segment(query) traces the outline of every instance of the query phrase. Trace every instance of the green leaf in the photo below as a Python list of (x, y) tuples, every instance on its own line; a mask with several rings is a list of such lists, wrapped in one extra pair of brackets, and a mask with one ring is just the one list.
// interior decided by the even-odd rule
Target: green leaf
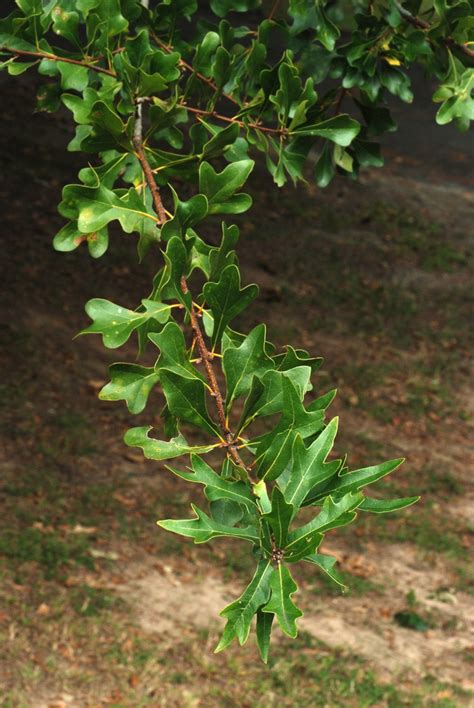
[(153, 368), (149, 368), (135, 364), (121, 363), (114, 363), (109, 368), (109, 374), (112, 380), (102, 388), (99, 394), (99, 399), (113, 401), (122, 400), (126, 401), (128, 409), (132, 414), (137, 414), (144, 410), (149, 395), (152, 389), (159, 379), (158, 375)]
[(231, 54), (223, 47), (221, 46), (217, 48), (211, 70), (211, 74), (218, 88), (221, 89), (229, 78), (232, 70), (231, 61)]
[(284, 497), (279, 488), (275, 486), (273, 490), (271, 504), (271, 511), (261, 516), (270, 526), (274, 537), (274, 541), (277, 549), (283, 549), (286, 545), (290, 524), (294, 514), (294, 509), (293, 505), (286, 502)]
[(304, 557), (303, 560), (310, 562), (318, 566), (331, 580), (345, 590), (346, 586), (341, 575), (334, 568), (337, 562), (336, 558), (322, 554), (312, 554)]
[(340, 30), (328, 17), (320, 5), (316, 5), (317, 22), (317, 26), (316, 28), (317, 32), (316, 36), (323, 45), (327, 51), (332, 52), (335, 46), (336, 41), (340, 35)]
[(178, 236), (174, 236), (169, 240), (164, 257), (166, 266), (163, 275), (163, 279), (160, 288), (160, 293), (165, 293), (165, 299), (175, 298), (184, 305), (188, 311), (191, 309), (192, 301), (190, 293), (183, 293), (182, 286), (182, 276), (186, 274), (188, 262), (188, 254), (184, 243)]
[(173, 217), (164, 224), (161, 230), (161, 236), (165, 241), (175, 237), (181, 239), (185, 236), (187, 229), (191, 228), (201, 221), (208, 213), (209, 208), (207, 199), (204, 195), (200, 194), (195, 195), (187, 201), (180, 201), (174, 193), (175, 211)]
[(380, 151), (380, 145), (376, 143), (357, 139), (352, 146), (355, 152), (355, 155), (359, 164), (368, 167), (381, 167), (385, 163)]
[(88, 315), (93, 320), (93, 324), (82, 330), (79, 334), (101, 333), (103, 341), (105, 347), (113, 349), (123, 345), (129, 338), (133, 331), (152, 319), (160, 323), (164, 323), (169, 319), (170, 305), (155, 301), (147, 300), (142, 300), (144, 311), (140, 312), (121, 307), (104, 299), (96, 298), (88, 301), (85, 308)]
[(296, 367), (303, 365), (311, 367), (311, 373), (313, 373), (319, 369), (324, 361), (322, 357), (311, 357), (306, 350), (296, 349), (289, 345), (285, 346), (286, 351), (283, 353), (273, 357), (279, 371), (287, 372)]
[(131, 233), (135, 231), (139, 233), (148, 228), (155, 232), (157, 221), (156, 215), (150, 212), (140, 199), (135, 189), (131, 189), (125, 194), (119, 197), (115, 192), (102, 185), (96, 188), (82, 185), (67, 185), (63, 191), (63, 200), (59, 206), (60, 213), (67, 218), (77, 219), (79, 231), (86, 234), (97, 231), (105, 226), (113, 220), (118, 220), (125, 233)]
[[(278, 68), (279, 87), (274, 95), (270, 95), (270, 100), (276, 107), (278, 111), (278, 116), (280, 124), (286, 124), (290, 115), (298, 112), (298, 107), (301, 103), (303, 99), (302, 94), (302, 86), (301, 81), (297, 67), (287, 62), (282, 62)], [(304, 105), (303, 112), (305, 111), (307, 105)]]
[(355, 518), (355, 514), (352, 513), (361, 503), (364, 498), (362, 494), (347, 493), (337, 503), (329, 495), (325, 500), (320, 512), (316, 517), (306, 524), (290, 532), (285, 550), (285, 556), (293, 554), (297, 554), (298, 558), (302, 557), (301, 552), (302, 545), (308, 543), (308, 552), (312, 553), (312, 547), (315, 540), (318, 540), (318, 536), (333, 528), (345, 525)]
[(392, 132), (397, 129), (397, 125), (391, 116), (389, 109), (387, 107), (379, 105), (365, 105), (355, 100), (356, 105), (360, 108), (367, 126), (367, 131), (368, 135), (379, 135), (386, 132)]
[(224, 222), (222, 225), (222, 237), (220, 246), (211, 250), (209, 256), (210, 267), (209, 280), (214, 281), (218, 280), (223, 269), (228, 265), (233, 264), (235, 257), (235, 251), (233, 250), (239, 238), (239, 228), (235, 225), (227, 226)]
[(261, 379), (256, 376), (253, 378), (250, 392), (246, 400), (239, 425), (239, 431), (258, 416), (267, 416), (283, 411), (283, 376), (290, 379), (299, 395), (301, 402), (310, 386), (311, 367), (307, 366), (298, 366), (287, 371), (268, 371)]
[(214, 318), (214, 326), (211, 340), (213, 348), (220, 343), (222, 336), (227, 325), (255, 299), (258, 293), (258, 286), (251, 284), (240, 290), (240, 272), (236, 265), (229, 265), (223, 270), (217, 283), (209, 282), (204, 285), (203, 293)]
[(64, 62), (57, 62), (57, 66), (61, 75), (61, 87), (65, 90), (70, 90), (83, 91), (87, 87), (89, 78), (89, 71), (86, 67)]
[(69, 252), (74, 250), (79, 247), (82, 243), (87, 243), (88, 248), (90, 255), (94, 258), (99, 258), (104, 254), (108, 246), (108, 231), (106, 227), (95, 232), (87, 234), (80, 233), (77, 227), (77, 222), (73, 221), (62, 227), (53, 240), (53, 245), (54, 249), (60, 252)]
[(97, 101), (92, 107), (89, 118), (96, 128), (98, 132), (104, 130), (108, 133), (116, 138), (124, 135), (126, 128), (119, 115), (113, 110), (109, 104), (104, 101)]
[(326, 410), (331, 404), (335, 397), (337, 393), (337, 389), (333, 389), (312, 401), (308, 407), (308, 411), (321, 410)]
[(238, 503), (225, 499), (216, 499), (218, 500), (211, 501), (209, 505), (212, 518), (219, 523), (230, 526), (236, 526), (243, 519), (245, 511), (244, 507)]
[(411, 497), (401, 498), (389, 500), (381, 499), (365, 498), (359, 507), (360, 510), (375, 513), (390, 513), (407, 507), (417, 502), (421, 498), (418, 496), (413, 496)]
[(265, 612), (258, 610), (257, 613), (256, 632), (258, 645), (261, 657), (265, 664), (268, 663), (268, 659), (272, 624), (275, 616), (273, 613)]
[(0, 63), (0, 70), (2, 70), (6, 67), (10, 76), (17, 76), (22, 74), (37, 63), (37, 61), (29, 62), (20, 62), (14, 58), (12, 58), (4, 63)]
[(60, 35), (74, 44), (79, 44), (79, 39), (77, 31), (79, 23), (79, 16), (77, 12), (69, 11), (64, 8), (58, 7), (60, 11), (52, 14), (53, 24), (53, 30), (56, 34)]
[(199, 446), (189, 445), (184, 437), (180, 434), (168, 441), (154, 439), (149, 437), (148, 432), (152, 430), (152, 426), (141, 426), (129, 429), (125, 434), (124, 439), (125, 444), (131, 447), (138, 447), (142, 449), (145, 458), (155, 460), (166, 460), (181, 456), (181, 455), (194, 453), (199, 454), (204, 454), (215, 448), (215, 445)]
[(275, 429), (261, 438), (257, 445), (255, 454), (257, 463), (256, 470), (259, 477), (269, 481), (277, 478), (285, 469), (291, 459), (293, 445), (297, 432), (304, 438), (319, 431), (322, 425), (324, 417), (324, 411), (318, 411), (310, 412), (306, 411), (300, 399), (299, 394), (289, 377), (282, 377), (283, 395), (283, 410), (281, 418)]
[(221, 213), (240, 213), (249, 209), (253, 201), (247, 194), (234, 194), (246, 181), (255, 164), (252, 160), (246, 159), (229, 164), (222, 172), (217, 173), (209, 163), (202, 162), (199, 169), (199, 189), (208, 199), (210, 214)]
[(262, 605), (267, 602), (270, 592), (270, 579), (273, 573), (273, 569), (269, 560), (261, 560), (251, 581), (241, 596), (223, 609), (220, 613), (227, 621), (223, 634), (215, 650), (216, 653), (226, 648), (235, 637), (241, 645), (245, 644), (248, 638), (253, 617)]
[(315, 179), (316, 183), (319, 187), (324, 188), (331, 182), (335, 174), (335, 166), (333, 158), (333, 147), (329, 143), (325, 143), (322, 148), (320, 155), (316, 163), (315, 172)]
[(400, 458), (369, 467), (342, 474), (331, 483), (328, 488), (324, 490), (324, 494), (330, 494), (339, 496), (351, 492), (357, 491), (368, 485), (377, 481), (393, 471), (403, 463), (404, 458)]
[(148, 338), (160, 349), (160, 355), (155, 365), (155, 371), (158, 372), (162, 369), (166, 369), (184, 378), (205, 380), (202, 375), (191, 363), (189, 357), (183, 332), (176, 322), (170, 320), (159, 333), (149, 333)]
[(236, 141), (239, 136), (240, 131), (239, 124), (234, 123), (220, 130), (207, 142), (203, 145), (201, 156), (202, 159), (209, 159), (217, 157)]
[(201, 379), (189, 379), (166, 369), (160, 369), (160, 380), (168, 405), (170, 412), (179, 419), (199, 427), (214, 436), (219, 436), (219, 430), (217, 426), (210, 418), (207, 410), (206, 401), (206, 387), (204, 383)]
[(225, 17), (229, 11), (240, 12), (244, 12), (255, 9), (259, 4), (259, 0), (210, 0), (210, 7), (215, 14), (220, 17)]
[(192, 538), (196, 544), (201, 543), (206, 543), (214, 538), (224, 536), (238, 538), (249, 541), (253, 543), (258, 543), (258, 533), (255, 527), (249, 526), (241, 528), (219, 524), (192, 503), (191, 507), (196, 515), (193, 519), (176, 520), (170, 519), (158, 521), (157, 523), (160, 527), (177, 534)]
[(124, 5), (123, 0), (122, 3), (118, 0), (101, 0), (94, 6), (94, 14), (97, 14), (100, 20), (100, 27), (104, 35), (110, 41), (111, 38), (125, 31), (129, 25), (128, 21), (122, 13), (121, 4)]
[(340, 461), (338, 460), (327, 463), (325, 461), (333, 446), (338, 427), (338, 418), (334, 418), (318, 436), (309, 448), (305, 448), (303, 441), (299, 435), (295, 441), (293, 453), (293, 463), (289, 478), (283, 490), (285, 498), (295, 509), (299, 508), (310, 491), (314, 486), (331, 478), (339, 469)]
[(254, 495), (258, 498), (258, 505), (263, 514), (271, 512), (271, 503), (270, 499), (268, 495), (268, 491), (264, 480), (260, 480), (253, 485), (253, 491)]
[(100, 184), (112, 188), (117, 178), (127, 167), (130, 164), (136, 163), (136, 159), (125, 152), (111, 159), (104, 161), (101, 165), (92, 167), (83, 167), (79, 172), (79, 180), (89, 187), (96, 187)]
[(204, 37), (201, 43), (197, 48), (193, 63), (193, 69), (197, 72), (201, 73), (210, 78), (213, 58), (217, 48), (220, 44), (220, 36), (215, 32), (209, 30)]
[(318, 123), (292, 131), (294, 135), (318, 137), (323, 137), (343, 147), (348, 147), (360, 131), (360, 125), (356, 120), (345, 114), (341, 114)]
[(256, 507), (255, 498), (252, 493), (250, 486), (246, 483), (242, 481), (232, 482), (225, 479), (219, 475), (197, 455), (192, 455), (191, 459), (192, 473), (186, 472), (169, 467), (172, 472), (183, 479), (190, 482), (203, 484), (205, 488), (205, 495), (211, 502), (221, 499), (227, 499), (243, 505), (252, 513), (256, 512)]
[(253, 376), (261, 376), (275, 366), (273, 360), (265, 352), (266, 328), (262, 323), (252, 330), (239, 347), (227, 347), (224, 353), (222, 364), (227, 384), (227, 408), (230, 409), (234, 400), (248, 392), (251, 386)]
[(293, 638), (297, 636), (296, 620), (303, 615), (293, 602), (291, 598), (298, 588), (292, 577), (288, 568), (280, 562), (272, 575), (270, 581), (271, 594), (270, 601), (261, 609), (265, 613), (271, 613), (275, 615), (281, 628), (284, 633)]

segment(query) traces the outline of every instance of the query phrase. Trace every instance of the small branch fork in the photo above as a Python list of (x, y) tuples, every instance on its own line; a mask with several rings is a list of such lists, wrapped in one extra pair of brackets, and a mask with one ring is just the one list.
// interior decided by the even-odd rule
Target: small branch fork
[[(200, 356), (204, 366), (211, 391), (216, 406), (219, 424), (228, 454), (236, 466), (244, 470), (247, 476), (251, 480), (249, 467), (243, 461), (238, 451), (235, 436), (228, 427), (225, 413), (223, 397), (218, 383), (212, 363), (213, 355), (208, 351), (193, 303), (190, 310), (190, 318), (191, 326)], [(152, 170), (144, 152), (141, 132), (141, 114), (137, 123), (133, 141), (137, 156), (143, 169), (146, 182), (151, 192), (155, 210), (159, 217), (159, 224), (164, 223), (167, 219), (166, 211), (163, 205), (159, 188), (155, 181)], [(181, 282), (181, 291), (186, 295), (189, 291), (186, 279), (182, 275)]]

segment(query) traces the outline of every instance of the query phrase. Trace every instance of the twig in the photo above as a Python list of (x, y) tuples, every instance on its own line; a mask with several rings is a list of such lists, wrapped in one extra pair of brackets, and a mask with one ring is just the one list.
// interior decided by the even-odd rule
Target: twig
[(268, 20), (273, 20), (273, 18), (277, 11), (281, 0), (274, 0), (271, 10), (268, 16)]
[[(204, 365), (207, 377), (211, 388), (217, 411), (219, 423), (220, 427), (225, 439), (228, 452), (235, 464), (245, 470), (247, 476), (249, 471), (238, 452), (234, 435), (230, 430), (227, 423), (224, 406), (223, 397), (217, 381), (212, 363), (212, 356), (207, 347), (193, 306), (191, 306), (190, 315), (191, 326), (193, 330), (200, 357)], [(185, 277), (181, 277), (181, 289), (184, 295), (189, 292)]]
[(334, 116), (338, 115), (341, 107), (341, 105), (347, 92), (347, 89), (343, 88), (341, 88), (337, 99), (333, 113)]
[[(222, 432), (228, 454), (236, 465), (245, 471), (250, 480), (249, 470), (240, 456), (236, 446), (235, 436), (228, 427), (225, 412), (223, 397), (219, 387), (212, 363), (213, 356), (206, 346), (193, 303), (190, 309), (190, 321), (200, 356), (205, 368), (206, 374), (215, 403), (217, 411), (219, 426)], [(149, 163), (146, 157), (143, 147), (142, 137), (139, 131), (143, 128), (140, 120), (136, 122), (134, 134), (134, 147), (143, 170), (146, 182), (152, 194), (153, 204), (162, 224), (167, 220), (166, 210), (163, 205), (160, 192), (155, 180)], [(181, 291), (186, 295), (189, 291), (184, 275), (181, 279)]]
[(26, 56), (35, 57), (41, 59), (47, 59), (52, 61), (68, 63), (85, 67), (98, 73), (103, 73), (116, 78), (116, 73), (112, 71), (99, 66), (94, 65), (87, 62), (66, 57), (64, 57), (44, 52), (38, 52), (26, 50), (21, 50), (4, 46), (0, 46), (0, 51), (8, 52), (17, 56)]
[(208, 111), (189, 106), (184, 103), (177, 104), (177, 105), (189, 111), (198, 115), (212, 117), (218, 120), (230, 123), (234, 123), (245, 129), (245, 127), (269, 133), (278, 134), (284, 136), (288, 135), (289, 133), (288, 129), (283, 127), (281, 128), (275, 128), (263, 126), (257, 123), (247, 123), (235, 117), (230, 117), (219, 114), (214, 111)]
[[(179, 61), (180, 66), (196, 76), (200, 80), (208, 85), (215, 91), (219, 90), (214, 81), (200, 72), (196, 71), (188, 62), (181, 58)], [(158, 45), (168, 53), (171, 53), (175, 50), (172, 46), (165, 43), (152, 32), (152, 37)], [(230, 94), (223, 92), (221, 95), (236, 105), (240, 107), (239, 102)]]
[[(158, 215), (160, 224), (163, 224), (167, 219), (166, 211), (163, 205), (158, 185), (156, 183), (150, 166), (143, 149), (142, 137), (135, 124), (134, 137), (133, 141), (136, 152), (144, 173), (146, 181), (151, 192), (155, 210)], [(141, 115), (140, 120), (136, 120), (136, 123), (139, 123), (141, 128)]]

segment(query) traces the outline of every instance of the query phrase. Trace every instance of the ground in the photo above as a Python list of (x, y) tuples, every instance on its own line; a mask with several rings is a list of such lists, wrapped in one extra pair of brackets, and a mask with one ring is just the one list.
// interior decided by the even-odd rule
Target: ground
[[(404, 455), (408, 460), (380, 489), (384, 495), (422, 494), (420, 504), (396, 515), (359, 519), (358, 524), (328, 535), (323, 550), (336, 556), (350, 590), (342, 595), (311, 568), (296, 572), (304, 614), (299, 638), (292, 642), (276, 634), (269, 667), (260, 664), (254, 643), (213, 655), (221, 623), (217, 612), (243, 588), (252, 571), (246, 548), (224, 541), (197, 547), (156, 527), (156, 519), (186, 515), (190, 501), (198, 498), (157, 463), (148, 462), (121, 442), (124, 431), (133, 424), (158, 423), (157, 408), (134, 419), (123, 406), (96, 399), (115, 352), (104, 351), (97, 337), (72, 338), (87, 323), (82, 304), (97, 295), (134, 308), (161, 259), (158, 250), (145, 266), (137, 265), (133, 237), (114, 234), (110, 253), (93, 262), (82, 249), (69, 255), (53, 252), (50, 239), (63, 222), (56, 212), (62, 184), (74, 180), (81, 161), (65, 151), (70, 127), (66, 116), (32, 115), (34, 80), (23, 80), (3, 78), (0, 118), (3, 296), (0, 302), (1, 353), (0, 446), (2, 521), (0, 531), (0, 703), (7, 707), (116, 706), (454, 706), (473, 705), (473, 648), (472, 501), (471, 387), (469, 361), (472, 332), (472, 199), (467, 178), (467, 140), (444, 128), (433, 137), (430, 116), (415, 106), (415, 126), (387, 144), (388, 167), (365, 172), (358, 183), (338, 181), (323, 192), (310, 185), (278, 191), (260, 174), (253, 181), (256, 206), (240, 221), (242, 236), (239, 249), (245, 281), (261, 284), (261, 298), (240, 326), (247, 330), (261, 320), (269, 322), (269, 338), (280, 346), (290, 341), (327, 360), (315, 381), (316, 392), (340, 389), (332, 411), (341, 418), (337, 452), (349, 450), (352, 468)], [(133, 361), (133, 345), (125, 346), (119, 358)]]

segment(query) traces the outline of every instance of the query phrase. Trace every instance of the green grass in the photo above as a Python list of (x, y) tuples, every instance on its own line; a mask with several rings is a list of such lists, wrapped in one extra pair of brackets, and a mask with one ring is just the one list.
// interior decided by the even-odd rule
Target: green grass
[(454, 560), (468, 561), (468, 554), (462, 540), (462, 534), (467, 531), (457, 520), (448, 514), (440, 515), (438, 510), (433, 507), (436, 502), (426, 499), (419, 503), (411, 510), (407, 510), (390, 519), (388, 515), (377, 515), (376, 519), (363, 515), (359, 520), (364, 536), (372, 538), (376, 541), (407, 542), (414, 543), (421, 549), (443, 554)]
[(88, 456), (97, 452), (97, 443), (94, 431), (89, 421), (80, 413), (70, 410), (54, 414), (45, 423), (45, 432), (39, 440), (38, 448), (46, 460), (59, 463), (67, 462), (72, 458)]
[(65, 567), (75, 563), (91, 569), (95, 566), (88, 552), (90, 541), (83, 535), (73, 535), (63, 538), (54, 532), (48, 532), (35, 528), (26, 528), (17, 531), (11, 530), (4, 531), (0, 536), (0, 554), (8, 560), (11, 567), (15, 569), (17, 582), (21, 582), (21, 570), (23, 564), (33, 562), (38, 564), (42, 571), (45, 579), (56, 578)]
[(80, 616), (93, 617), (98, 615), (102, 612), (116, 607), (120, 600), (111, 593), (100, 588), (90, 587), (86, 585), (75, 588), (71, 591), (71, 603), (73, 608)]

